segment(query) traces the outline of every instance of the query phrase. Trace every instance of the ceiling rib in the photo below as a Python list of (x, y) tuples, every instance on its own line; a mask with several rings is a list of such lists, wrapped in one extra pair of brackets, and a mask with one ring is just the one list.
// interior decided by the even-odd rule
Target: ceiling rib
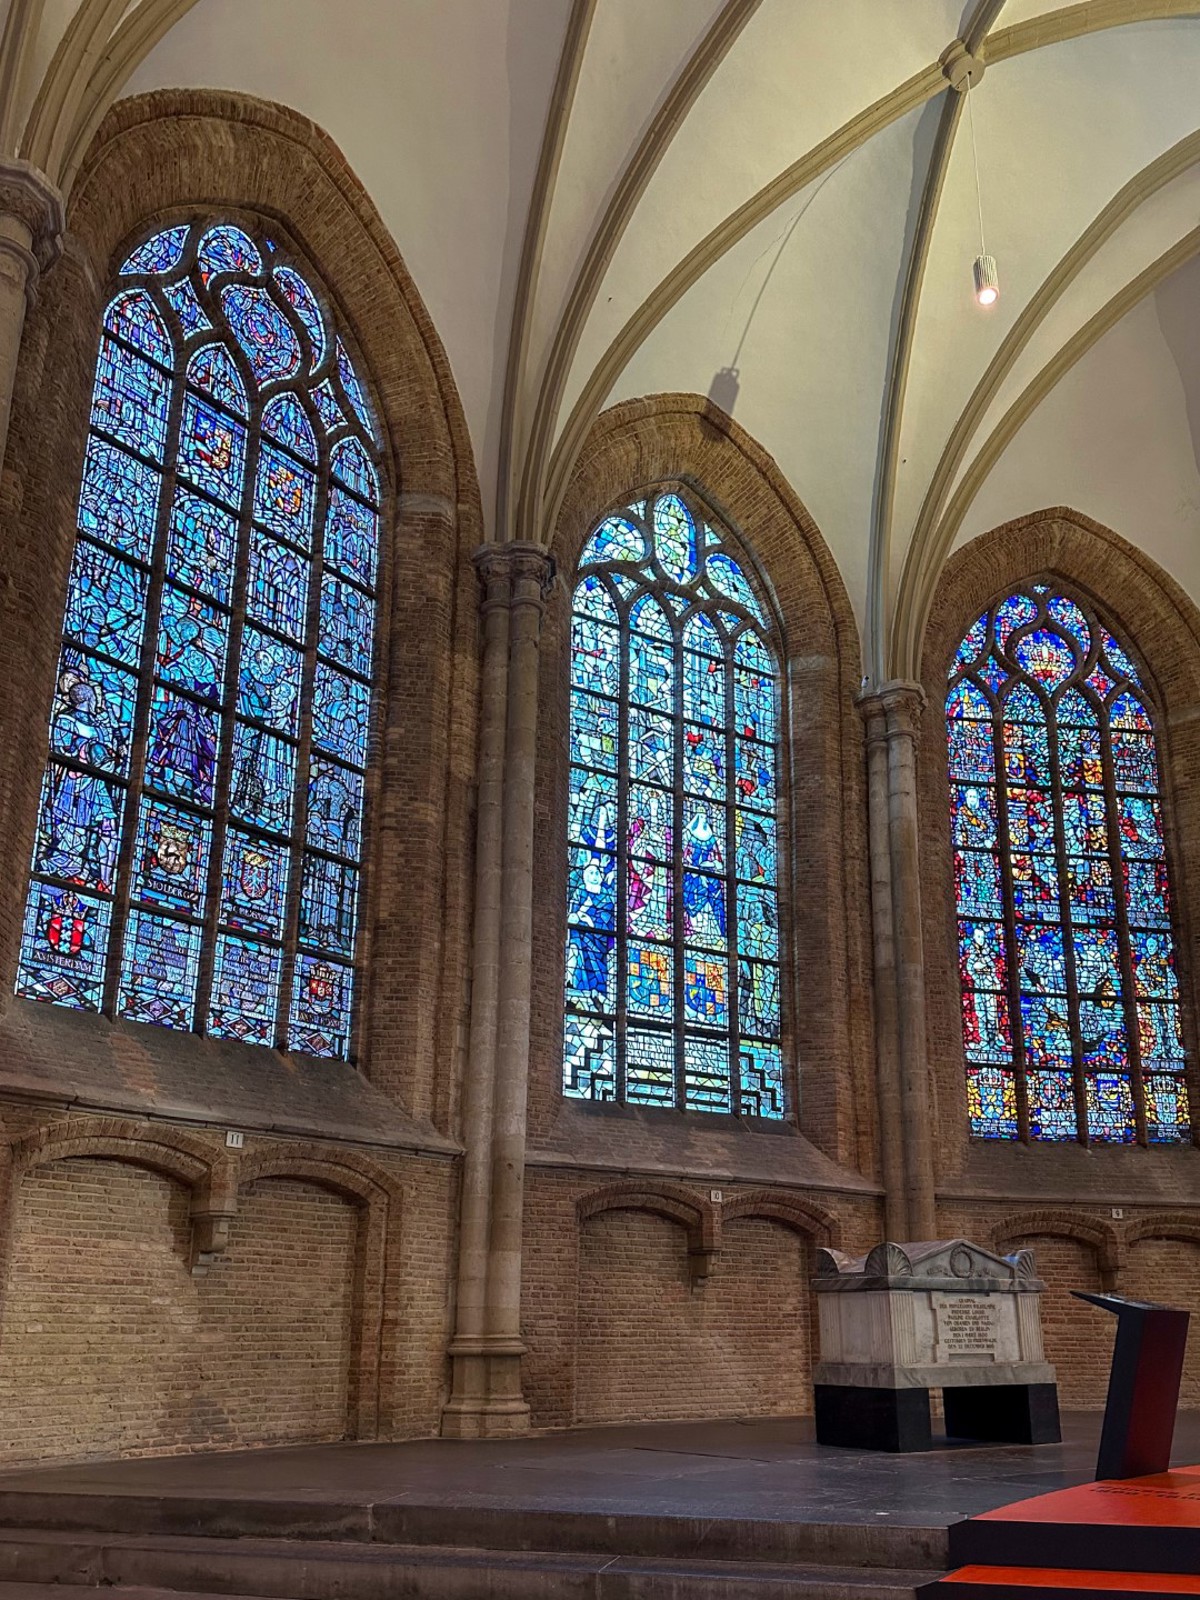
[[(583, 440), (621, 372), (660, 321), (712, 265), (769, 214), (827, 169), (901, 116), (933, 97), (946, 83), (936, 62), (905, 82), (830, 135), (734, 211), (672, 269), (630, 317), (593, 369), (564, 427), (552, 454), (543, 512), (543, 526), (553, 526)], [(1086, 3), (997, 33), (989, 38), (985, 56), (989, 64), (1088, 33), (1131, 23), (1161, 20), (1200, 13), (1200, 6), (1181, 0), (1090, 0)]]
[(976, 56), (984, 45), (1005, 4), (1005, 0), (981, 0), (963, 32), (962, 38), (968, 54)]
[(25, 131), (22, 154), (54, 181), (59, 179), (59, 161), (75, 110), (84, 91), (95, 58), (108, 42), (126, 8), (127, 0), (83, 0), (61, 39), (38, 91)]
[(892, 630), (890, 670), (900, 676), (910, 675), (918, 668), (924, 614), (946, 551), (934, 548), (939, 511), (971, 440), (1021, 352), (1074, 279), (1103, 246), (1148, 198), (1200, 161), (1200, 135), (1200, 130), (1185, 137), (1129, 180), (1103, 208), (1046, 277), (1003, 340), (955, 424), (928, 487), (905, 560)]
[[(1109, 331), (1163, 280), (1200, 253), (1200, 226), (1190, 231), (1126, 285), (1057, 351), (1008, 410), (971, 464), (955, 493), (938, 528), (937, 545), (940, 555), (938, 571), (978, 491), (1020, 428), (1067, 372)], [(920, 646), (932, 593), (924, 601), (919, 617), (914, 616), (918, 648), (912, 667), (914, 677), (920, 670)]]
[[(513, 526), (516, 465), (514, 439), (519, 436), (532, 313), (548, 223), (576, 90), (598, 0), (573, 0), (550, 102), (527, 219), (508, 344), (498, 464), (495, 539), (514, 539), (527, 524)], [(530, 537), (536, 537), (536, 528), (529, 528)]]
[(141, 4), (118, 27), (91, 73), (72, 122), (61, 162), (61, 183), (64, 193), (69, 193), (97, 129), (131, 75), (154, 47), (195, 4), (198, 0), (142, 0)]
[(0, 160), (17, 154), (20, 144), (20, 127), (18, 121), (23, 86), (28, 72), (31, 53), (41, 25), (45, 0), (12, 0), (0, 41)]
[(530, 530), (537, 528), (547, 538), (553, 523), (539, 521), (554, 429), (574, 355), (608, 267), (647, 185), (699, 96), (759, 6), (762, 0), (728, 0), (671, 88), (623, 172), (601, 222), (592, 237), (555, 330), (537, 401), (526, 455), (520, 495), (519, 525)]

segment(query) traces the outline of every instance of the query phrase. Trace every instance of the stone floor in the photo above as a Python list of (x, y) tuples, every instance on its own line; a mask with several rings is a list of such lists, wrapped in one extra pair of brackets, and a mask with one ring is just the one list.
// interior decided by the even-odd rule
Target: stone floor
[[(176, 1457), (0, 1473), (0, 1494), (27, 1490), (45, 1494), (217, 1499), (264, 1507), (274, 1500), (315, 1504), (416, 1506), (826, 1523), (908, 1528), (940, 1526), (997, 1506), (1091, 1478), (1101, 1422), (1098, 1414), (1070, 1414), (1064, 1420), (1065, 1443), (1042, 1447), (946, 1445), (921, 1455), (897, 1456), (817, 1447), (809, 1419), (657, 1424), (594, 1429), (495, 1443), (421, 1441), (398, 1444), (343, 1444)], [(1175, 1464), (1200, 1462), (1200, 1413), (1181, 1414), (1176, 1433)]]

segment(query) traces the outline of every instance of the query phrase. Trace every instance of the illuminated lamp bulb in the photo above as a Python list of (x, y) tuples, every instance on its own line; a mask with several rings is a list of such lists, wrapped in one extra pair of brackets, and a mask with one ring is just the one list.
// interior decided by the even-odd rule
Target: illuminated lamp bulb
[(983, 307), (991, 307), (999, 298), (998, 274), (995, 259), (988, 254), (981, 254), (975, 259), (973, 269), (975, 296), (978, 304)]

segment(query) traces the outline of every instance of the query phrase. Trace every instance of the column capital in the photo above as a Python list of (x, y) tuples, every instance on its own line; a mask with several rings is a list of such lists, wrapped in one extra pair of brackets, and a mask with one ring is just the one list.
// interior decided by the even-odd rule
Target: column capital
[(898, 733), (915, 734), (928, 702), (924, 687), (918, 682), (907, 680), (892, 680), (875, 686), (856, 697), (856, 703), (868, 726), (868, 737), (890, 737)]
[[(27, 272), (27, 291), (32, 293), (38, 278), (58, 260), (62, 250), (62, 237), (65, 227), (65, 209), (62, 194), (39, 169), (23, 159), (0, 160), (0, 252), (17, 256)], [(2, 225), (8, 218), (16, 222), (17, 228)]]
[(505, 580), (514, 584), (522, 581), (536, 584), (541, 598), (548, 597), (555, 575), (555, 562), (550, 553), (540, 545), (527, 542), (508, 541), (485, 544), (474, 553), (472, 560), (486, 585), (498, 580)]

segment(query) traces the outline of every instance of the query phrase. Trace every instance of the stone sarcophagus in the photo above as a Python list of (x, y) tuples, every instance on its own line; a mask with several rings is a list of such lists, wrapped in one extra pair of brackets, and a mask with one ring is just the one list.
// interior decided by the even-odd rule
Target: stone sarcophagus
[(929, 1391), (941, 1388), (948, 1436), (1026, 1443), (1052, 1442), (1060, 1438), (1054, 1368), (1044, 1360), (1040, 1320), (1041, 1281), (1037, 1278), (1033, 1253), (1025, 1249), (1005, 1258), (962, 1239), (904, 1244), (883, 1242), (864, 1257), (852, 1258), (833, 1250), (819, 1250), (814, 1285), (819, 1311), (820, 1359), (814, 1374), (817, 1438), (823, 1443), (896, 1450), (928, 1449), (932, 1443)]

